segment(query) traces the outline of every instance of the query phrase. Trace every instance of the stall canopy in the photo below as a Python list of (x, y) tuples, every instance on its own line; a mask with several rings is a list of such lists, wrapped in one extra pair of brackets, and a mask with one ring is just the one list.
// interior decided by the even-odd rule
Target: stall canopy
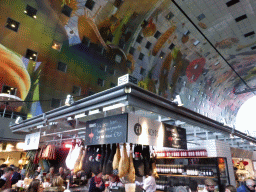
[[(173, 102), (155, 94), (145, 90), (131, 83), (127, 83), (107, 90), (82, 99), (75, 102), (70, 106), (63, 106), (37, 116), (32, 118), (10, 126), (12, 132), (25, 134), (39, 132), (41, 133), (41, 137), (40, 142), (63, 141), (71, 139), (75, 137), (84, 139), (84, 135), (86, 128), (86, 122), (107, 117), (126, 113), (133, 114), (171, 125), (178, 125), (186, 129), (188, 143), (195, 145), (199, 145), (196, 141), (201, 140), (216, 139), (230, 142), (231, 146), (236, 147), (241, 147), (248, 146), (251, 150), (255, 148), (256, 139), (250, 136), (200, 114), (180, 106)], [(241, 138), (244, 142), (239, 145)], [(229, 137), (231, 133), (233, 137)]]

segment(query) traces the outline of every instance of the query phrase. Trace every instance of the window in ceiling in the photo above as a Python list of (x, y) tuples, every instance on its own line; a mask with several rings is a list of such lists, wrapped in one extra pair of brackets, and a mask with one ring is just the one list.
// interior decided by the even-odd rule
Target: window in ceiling
[(195, 47), (196, 46), (201, 42), (197, 40), (196, 40), (194, 43)]
[(61, 99), (58, 99), (52, 98), (51, 103), (51, 107), (53, 108), (57, 108), (61, 106)]
[(245, 14), (241, 16), (236, 18), (235, 21), (238, 22), (243, 20), (247, 18), (247, 15)]
[(144, 56), (143, 52), (142, 54), (141, 52), (139, 55), (139, 60), (143, 60)]
[(114, 6), (118, 8), (122, 5), (123, 1), (124, 0), (115, 0), (114, 5)]
[(141, 43), (143, 39), (144, 38), (140, 35), (138, 35), (136, 42)]
[(61, 12), (68, 17), (70, 17), (73, 9), (70, 7), (66, 5), (65, 4), (62, 8)]
[(107, 70), (107, 66), (103, 64), (100, 65), (100, 70), (104, 71), (105, 73)]
[(201, 14), (197, 17), (198, 21), (200, 21), (205, 18), (205, 15), (203, 13)]
[(214, 64), (216, 67), (220, 62), (219, 61)]
[(115, 59), (116, 64), (117, 63), (121, 63), (122, 59), (122, 57), (120, 55), (116, 54)]
[(5, 85), (3, 85), (2, 88), (2, 93), (4, 93), (12, 95), (16, 95), (17, 89), (17, 88), (12, 87)]
[(133, 55), (135, 51), (135, 50), (132, 46), (129, 51), (130, 54)]
[(231, 0), (226, 3), (227, 7), (229, 7), (241, 1), (239, 0)]
[(176, 46), (172, 43), (170, 46), (169, 46), (170, 51), (171, 50)]
[(57, 68), (59, 71), (66, 72), (67, 70), (67, 64), (66, 64), (62, 62), (58, 62), (58, 64)]
[(160, 55), (159, 56), (162, 60), (165, 55), (165, 53), (161, 51)]
[(116, 86), (116, 84), (112, 82), (111, 81), (110, 86), (111, 88)]
[(145, 70), (142, 66), (140, 69), (140, 74), (144, 76), (146, 71), (146, 68)]
[(32, 50), (28, 49), (27, 49), (25, 57), (26, 58), (31, 60), (36, 61), (38, 53)]
[(83, 44), (88, 47), (90, 46), (90, 40), (86, 37), (84, 36), (82, 40), (82, 44)]
[(252, 31), (243, 35), (245, 36), (243, 37), (248, 37), (255, 34), (255, 33), (256, 32)]
[(175, 15), (171, 12), (170, 11), (168, 15), (166, 15), (166, 19), (169, 20), (171, 20), (174, 16)]
[(97, 83), (99, 86), (103, 87), (104, 85), (104, 80), (100, 78), (98, 78)]
[(126, 62), (126, 67), (131, 69), (132, 65), (132, 62), (128, 60)]
[(91, 10), (93, 10), (95, 3), (93, 0), (87, 0), (85, 4), (85, 7)]
[(17, 32), (19, 28), (20, 23), (10, 18), (7, 18), (7, 21), (5, 26), (9, 29), (14, 31)]
[(185, 36), (186, 34), (186, 36), (190, 34), (190, 31), (188, 29), (184, 34)]
[(256, 49), (256, 46), (254, 46), (250, 48), (253, 50)]
[(80, 95), (81, 91), (81, 88), (77, 86), (73, 86), (72, 94), (79, 95)]
[(116, 73), (117, 72), (113, 69), (109, 70), (109, 72), (111, 75), (115, 75)]
[(191, 95), (188, 95), (188, 99), (191, 100)]
[(52, 49), (54, 49), (58, 51), (61, 51), (62, 45), (63, 44), (55, 40), (53, 40), (52, 47)]
[(153, 43), (151, 43), (148, 41), (145, 47), (148, 49), (150, 49), (150, 48), (152, 44)]
[(155, 32), (154, 36), (157, 40), (160, 36), (162, 34), (158, 31), (156, 31), (156, 34)]
[(37, 15), (37, 10), (34, 8), (28, 5), (27, 6), (25, 11), (24, 9), (24, 13), (29, 16), (36, 19), (37, 18), (36, 13)]

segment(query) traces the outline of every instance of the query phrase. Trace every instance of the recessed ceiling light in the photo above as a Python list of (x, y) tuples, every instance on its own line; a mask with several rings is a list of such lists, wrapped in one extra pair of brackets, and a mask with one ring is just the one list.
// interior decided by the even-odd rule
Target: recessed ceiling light
[(16, 27), (14, 24), (11, 24), (11, 25), (13, 28)]
[(197, 40), (196, 40), (194, 43), (195, 47), (196, 46), (201, 42)]
[(26, 9), (25, 11), (24, 9), (24, 13), (27, 13)]
[(37, 18), (36, 14), (35, 16), (34, 14), (33, 18)]
[(31, 56), (30, 59), (33, 59)]
[(33, 55), (34, 56), (36, 56), (35, 52)]

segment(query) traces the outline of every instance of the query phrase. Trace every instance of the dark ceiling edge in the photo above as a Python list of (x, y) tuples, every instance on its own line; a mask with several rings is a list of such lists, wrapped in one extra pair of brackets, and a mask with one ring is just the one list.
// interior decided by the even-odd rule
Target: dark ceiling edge
[(252, 93), (255, 95), (254, 91), (253, 90), (245, 81), (236, 71), (231, 65), (218, 50), (211, 42), (203, 33), (197, 26), (188, 16), (183, 10), (175, 1), (176, 0), (172, 0), (172, 1), (175, 5), (182, 13), (190, 22), (198, 31), (207, 41), (212, 47), (221, 57), (227, 64), (235, 73)]

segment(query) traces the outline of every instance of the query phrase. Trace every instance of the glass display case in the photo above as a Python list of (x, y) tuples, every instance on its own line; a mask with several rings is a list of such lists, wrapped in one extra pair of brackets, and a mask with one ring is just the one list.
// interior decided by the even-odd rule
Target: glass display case
[(216, 191), (222, 191), (221, 189), (230, 184), (227, 165), (226, 158), (219, 157), (215, 158), (207, 157), (158, 157), (156, 164), (157, 170), (159, 177), (156, 181), (157, 185), (157, 191), (176, 191), (173, 189), (178, 187), (183, 186), (183, 189), (188, 189), (190, 183), (197, 182), (199, 191), (203, 190), (205, 186), (204, 181), (208, 178), (214, 180), (217, 184)]

